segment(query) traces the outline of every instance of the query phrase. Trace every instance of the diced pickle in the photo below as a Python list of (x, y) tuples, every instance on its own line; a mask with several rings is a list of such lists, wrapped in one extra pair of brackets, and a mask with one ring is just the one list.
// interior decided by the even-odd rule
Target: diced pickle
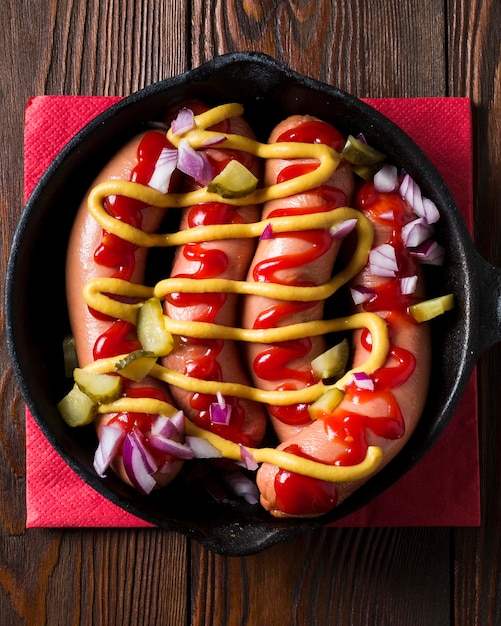
[(414, 319), (421, 323), (432, 319), (450, 310), (454, 307), (454, 298), (453, 293), (423, 301), (411, 306), (409, 310)]
[(349, 345), (347, 340), (343, 338), (343, 341), (329, 349), (314, 359), (311, 363), (312, 370), (318, 378), (325, 379), (339, 379), (345, 372), (349, 356)]
[(94, 419), (95, 415), (95, 404), (91, 398), (79, 388), (76, 382), (70, 391), (57, 405), (59, 411), (63, 419), (68, 425), (73, 427), (84, 426), (91, 423)]
[(122, 391), (122, 382), (118, 376), (106, 374), (101, 374), (89, 371), (85, 369), (77, 368), (74, 371), (74, 379), (79, 388), (83, 392), (95, 403), (104, 403), (111, 402), (119, 397)]
[(383, 161), (386, 157), (386, 155), (351, 135), (350, 134), (340, 155), (347, 161), (356, 166), (363, 166), (371, 165)]
[(341, 401), (344, 394), (340, 389), (332, 388), (327, 391), (317, 400), (309, 406), (308, 410), (312, 420), (321, 419), (323, 416), (331, 414)]
[(231, 160), (225, 167), (208, 185), (208, 191), (218, 194), (224, 198), (238, 198), (247, 196), (255, 190), (257, 186), (258, 180), (243, 164), (235, 160)]
[(154, 353), (158, 356), (165, 356), (171, 352), (174, 342), (171, 333), (166, 329), (164, 319), (162, 304), (158, 298), (153, 297), (145, 301), (139, 310), (137, 325), (137, 335), (142, 347), (145, 351)]
[(144, 379), (149, 373), (156, 362), (157, 356), (155, 353), (143, 350), (138, 350), (129, 354), (115, 363), (115, 371), (119, 372), (124, 377), (138, 382)]

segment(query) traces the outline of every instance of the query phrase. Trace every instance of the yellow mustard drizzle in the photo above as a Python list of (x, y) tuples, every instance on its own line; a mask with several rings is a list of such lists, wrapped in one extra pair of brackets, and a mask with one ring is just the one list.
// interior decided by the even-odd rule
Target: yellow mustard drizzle
[[(210, 332), (210, 338), (233, 338), (248, 337), (250, 341), (261, 342), (262, 337), (285, 340), (285, 336), (300, 337), (318, 335), (328, 332), (335, 332), (367, 328), (372, 336), (372, 350), (365, 362), (360, 366), (349, 371), (341, 378), (332, 384), (326, 384), (321, 380), (311, 386), (295, 390), (265, 390), (238, 383), (204, 380), (191, 377), (156, 363), (150, 371), (151, 376), (187, 391), (206, 393), (214, 395), (219, 391), (224, 395), (234, 396), (271, 405), (284, 406), (301, 402), (313, 402), (331, 388), (343, 389), (350, 381), (353, 373), (362, 371), (370, 375), (383, 364), (389, 347), (389, 341), (384, 320), (375, 314), (361, 313), (333, 320), (323, 320), (316, 322), (307, 322), (284, 327), (275, 328), (254, 332), (248, 329), (239, 329), (214, 325)], [(89, 364), (86, 369), (99, 373), (110, 373), (115, 371), (115, 363), (128, 355), (104, 358)], [(207, 337), (201, 331), (206, 327), (204, 322), (194, 323), (194, 330), (188, 334), (192, 337)], [(181, 327), (190, 330), (190, 323)]]
[[(112, 217), (103, 204), (109, 195), (119, 195), (138, 200), (157, 208), (181, 208), (204, 202), (223, 201), (220, 196), (203, 188), (193, 192), (165, 194), (147, 186), (127, 181), (109, 180), (91, 189), (88, 200), (89, 212), (105, 230), (140, 247), (165, 247), (212, 240), (259, 237), (269, 225), (274, 233), (333, 227), (341, 222), (355, 217), (358, 244), (352, 258), (344, 268), (323, 286), (301, 287), (267, 283), (211, 279), (167, 278), (150, 287), (114, 278), (95, 278), (86, 284), (83, 291), (84, 300), (92, 308), (110, 316), (136, 324), (139, 309), (144, 301), (153, 296), (163, 299), (169, 293), (185, 292), (190, 293), (220, 292), (263, 296), (281, 300), (310, 301), (326, 299), (357, 274), (365, 265), (373, 239), (373, 226), (360, 212), (346, 206), (327, 212), (308, 215), (279, 217), (248, 224), (233, 224), (195, 227), (188, 230), (164, 234), (149, 234)], [(367, 328), (372, 336), (372, 350), (365, 362), (331, 385), (320, 381), (314, 385), (298, 390), (267, 391), (242, 384), (195, 379), (157, 364), (150, 371), (151, 376), (188, 391), (234, 396), (278, 406), (315, 401), (331, 388), (343, 389), (349, 382), (354, 371), (362, 371), (370, 375), (385, 363), (389, 345), (386, 323), (376, 314), (361, 313), (337, 319), (316, 321), (263, 330), (242, 329), (198, 322), (183, 322), (164, 316), (167, 329), (173, 334), (194, 337), (216, 338), (265, 343), (347, 330)], [(218, 141), (217, 147), (242, 150), (261, 158), (310, 158), (319, 161), (319, 166), (314, 170), (287, 181), (259, 189), (242, 198), (224, 199), (225, 203), (237, 206), (261, 203), (314, 189), (326, 181), (341, 162), (339, 154), (324, 144), (283, 143), (263, 144), (251, 139), (224, 133), (224, 141)], [(372, 474), (382, 460), (381, 448), (370, 446), (364, 461), (358, 465), (341, 467), (313, 461), (271, 448), (247, 448), (257, 462), (268, 462), (290, 471), (334, 482), (354, 481)], [(194, 149), (206, 146), (215, 138), (220, 139), (223, 134), (204, 130), (230, 117), (241, 115), (243, 110), (237, 103), (215, 107), (195, 117), (195, 128), (178, 137), (169, 130), (167, 137), (175, 147), (185, 138)], [(178, 410), (168, 403), (148, 398), (121, 398), (116, 401), (99, 405), (98, 413), (129, 411), (173, 416)], [(206, 439), (227, 458), (241, 460), (241, 447), (213, 433), (199, 428), (186, 419), (186, 433)], [(86, 368), (99, 373), (114, 372), (119, 356), (93, 362)], [(126, 303), (115, 300), (112, 296), (125, 296), (135, 302)]]
[[(370, 475), (381, 463), (383, 454), (381, 448), (374, 446), (369, 446), (365, 459), (360, 464), (349, 466), (334, 466), (313, 461), (284, 451), (266, 447), (256, 448), (245, 447), (257, 463), (269, 463), (288, 471), (331, 482), (344, 482), (360, 480)], [(223, 457), (239, 461), (243, 457), (240, 445), (225, 439), (214, 433), (208, 432), (198, 427), (188, 420), (185, 421), (186, 435), (202, 437), (222, 453)]]

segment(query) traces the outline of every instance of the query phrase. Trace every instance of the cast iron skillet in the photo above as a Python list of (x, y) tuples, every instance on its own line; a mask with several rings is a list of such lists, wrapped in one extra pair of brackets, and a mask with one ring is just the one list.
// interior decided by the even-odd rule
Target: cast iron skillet
[[(237, 53), (221, 56), (192, 71), (152, 85), (120, 101), (93, 121), (66, 146), (43, 176), (26, 205), (14, 239), (6, 278), (6, 326), (10, 353), (24, 398), (45, 436), (77, 474), (108, 499), (137, 516), (166, 529), (179, 531), (218, 553), (229, 555), (249, 555), (308, 529), (319, 528), (362, 507), (397, 480), (428, 452), (449, 422), (480, 353), (500, 339), (499, 322), (501, 273), (479, 257), (450, 193), (438, 173), (411, 139), (389, 120), (359, 100), (335, 88), (296, 74), (269, 57), (258, 53)], [(333, 512), (314, 520), (276, 520), (259, 507), (240, 502), (216, 503), (201, 489), (180, 479), (162, 492), (143, 498), (111, 474), (106, 480), (98, 479), (91, 466), (96, 439), (92, 428), (73, 430), (64, 425), (55, 406), (70, 385), (64, 376), (61, 341), (69, 329), (64, 287), (65, 244), (73, 218), (84, 192), (100, 169), (122, 144), (153, 120), (161, 119), (165, 108), (189, 98), (201, 98), (210, 104), (237, 100), (244, 105), (246, 117), (263, 142), (274, 125), (289, 114), (308, 112), (330, 122), (345, 132), (363, 131), (369, 141), (387, 154), (391, 160), (400, 165), (420, 184), (424, 195), (435, 201), (441, 213), (437, 237), (447, 250), (444, 268), (433, 270), (428, 278), (430, 296), (453, 291), (457, 303), (454, 311), (434, 321), (432, 386), (424, 414), (414, 435), (398, 457)]]

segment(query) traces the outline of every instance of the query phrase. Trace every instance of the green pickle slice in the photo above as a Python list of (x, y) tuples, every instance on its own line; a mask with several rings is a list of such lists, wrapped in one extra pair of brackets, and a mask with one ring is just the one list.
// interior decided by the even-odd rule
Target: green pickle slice
[(208, 192), (219, 194), (222, 198), (239, 198), (247, 196), (255, 190), (257, 186), (258, 180), (246, 167), (236, 160), (231, 160), (219, 174), (208, 184)]

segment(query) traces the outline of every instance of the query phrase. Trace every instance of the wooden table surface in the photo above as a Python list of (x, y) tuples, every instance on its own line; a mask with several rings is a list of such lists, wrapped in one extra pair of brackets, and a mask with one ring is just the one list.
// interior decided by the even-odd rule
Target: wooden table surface
[[(25, 530), (24, 408), (2, 335), (0, 458), (0, 623), (4, 626), (89, 624), (96, 625), (248, 625), (252, 626), (313, 625), (483, 626), (501, 624), (501, 549), (499, 380), (501, 373), (501, 352), (498, 345), (482, 356), (478, 367), (479, 383), (482, 523), (481, 528), (329, 529), (269, 548), (259, 555), (223, 558), (176, 533), (153, 530)], [(2, 277), (5, 273), (10, 243), (22, 208), (23, 118), (25, 102), (30, 96), (44, 94), (126, 95), (150, 83), (180, 73), (222, 53), (238, 50), (262, 50), (300, 71), (363, 97), (466, 96), (473, 99), (475, 238), (480, 253), (493, 264), (501, 266), (501, 175), (501, 4), (496, 0), (266, 0), (97, 0), (62, 2), (56, 0), (0, 1), (2, 17), (0, 21), (0, 189)]]

